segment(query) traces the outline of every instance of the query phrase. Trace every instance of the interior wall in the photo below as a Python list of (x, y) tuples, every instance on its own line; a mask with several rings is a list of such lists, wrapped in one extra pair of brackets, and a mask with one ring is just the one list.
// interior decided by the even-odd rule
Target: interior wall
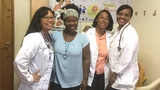
[[(28, 27), (30, 20), (30, 0), (14, 0), (14, 25), (15, 23), (14, 28), (14, 43), (15, 41), (14, 46), (14, 52), (15, 56), (14, 54), (15, 57), (20, 47), (22, 41), (22, 37), (23, 38), (26, 31)], [(14, 75), (14, 90), (18, 90), (19, 82), (19, 80), (15, 74)]]
[[(131, 21), (131, 24), (136, 28), (137, 32), (138, 32), (140, 45), (139, 50), (139, 59), (138, 59), (141, 65), (143, 66), (147, 80), (146, 80), (144, 85), (148, 85), (149, 84), (155, 80), (159, 78), (160, 78), (160, 69), (159, 71), (160, 65), (160, 57), (159, 59), (160, 53), (160, 39), (159, 41), (160, 35), (160, 24), (159, 26), (160, 20), (160, 7), (159, 5), (160, 1), (158, 0), (132, 0), (132, 5), (134, 9), (134, 12), (137, 12), (138, 12), (138, 15), (136, 17), (134, 13), (133, 17)], [(154, 10), (156, 10), (156, 16), (153, 16)], [(146, 11), (145, 17), (144, 15), (144, 11)]]
[[(160, 49), (160, 39), (159, 41), (160, 35), (160, 25), (158, 25), (160, 22), (160, 7), (159, 5), (160, 1), (158, 0), (150, 0), (152, 1), (146, 0), (132, 0), (132, 6), (134, 10), (134, 12), (138, 11), (138, 15), (136, 17), (134, 14), (131, 20), (131, 23), (135, 28), (136, 29), (139, 36), (140, 41), (139, 60), (140, 64), (144, 67), (145, 73), (147, 77), (145, 84), (146, 85), (150, 84), (153, 81), (160, 77), (160, 69), (159, 71), (160, 65), (159, 66), (160, 60), (159, 59)], [(14, 0), (14, 10), (15, 8), (14, 15), (15, 26), (14, 24), (15, 29), (14, 33), (15, 44), (14, 51), (15, 55), (16, 55), (20, 47), (21, 42), (24, 35), (27, 29), (30, 22), (30, 0)], [(14, 77), (14, 90), (18, 90), (19, 82), (19, 81), (15, 74)], [(86, 25), (91, 25), (91, 23), (80, 23), (78, 28), (82, 30), (85, 26)], [(156, 16), (154, 16), (152, 15), (154, 11), (155, 9), (157, 12)], [(143, 14), (144, 10), (146, 11), (146, 15), (144, 17)], [(114, 27), (114, 29), (119, 25), (115, 24)]]

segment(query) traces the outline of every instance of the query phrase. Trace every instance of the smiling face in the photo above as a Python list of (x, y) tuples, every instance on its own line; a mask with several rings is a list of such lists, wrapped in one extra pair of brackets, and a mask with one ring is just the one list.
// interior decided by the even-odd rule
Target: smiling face
[(131, 13), (130, 9), (124, 9), (120, 11), (117, 13), (117, 21), (119, 25), (119, 28), (123, 27), (126, 23), (128, 23), (132, 16), (131, 17)]
[(96, 20), (97, 22), (97, 27), (100, 29), (104, 29), (104, 31), (109, 24), (109, 16), (107, 12), (101, 12), (97, 18)]
[(41, 18), (42, 31), (47, 32), (52, 29), (55, 23), (55, 18), (51, 11), (48, 10), (48, 14)]
[(75, 30), (77, 30), (78, 25), (78, 21), (77, 17), (73, 16), (69, 16), (64, 20), (64, 24), (66, 28), (66, 30), (67, 30), (71, 32), (75, 32)]

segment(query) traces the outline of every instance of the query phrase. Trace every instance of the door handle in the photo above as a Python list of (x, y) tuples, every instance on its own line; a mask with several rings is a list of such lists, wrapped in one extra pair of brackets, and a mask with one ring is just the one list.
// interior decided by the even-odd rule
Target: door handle
[(10, 44), (10, 42), (6, 42), (5, 47), (6, 48), (8, 48)]

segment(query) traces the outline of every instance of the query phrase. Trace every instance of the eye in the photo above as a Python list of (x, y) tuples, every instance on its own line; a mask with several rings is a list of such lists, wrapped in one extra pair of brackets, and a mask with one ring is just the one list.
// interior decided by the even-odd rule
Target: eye
[(130, 15), (129, 14), (125, 14), (126, 17), (130, 17)]
[(66, 20), (67, 23), (76, 22), (79, 20)]
[(119, 13), (117, 14), (121, 16), (122, 14), (123, 13)]
[(101, 19), (108, 20), (110, 19), (107, 17), (100, 16), (99, 18)]
[(49, 16), (51, 17), (47, 16), (42, 17), (46, 20), (51, 20), (49, 19), (54, 20), (56, 18), (53, 16)]

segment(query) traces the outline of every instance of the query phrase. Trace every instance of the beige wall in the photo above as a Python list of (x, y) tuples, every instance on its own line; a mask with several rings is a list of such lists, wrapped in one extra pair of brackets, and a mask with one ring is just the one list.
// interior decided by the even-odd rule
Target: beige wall
[[(159, 5), (160, 1), (158, 0), (132, 0), (132, 5), (134, 9), (134, 11), (136, 11), (138, 12), (138, 16), (133, 15), (135, 16), (132, 19), (132, 24), (136, 29), (139, 35), (140, 43), (139, 60), (140, 64), (142, 64), (145, 70), (145, 73), (147, 77), (145, 84), (146, 85), (150, 83), (158, 78), (160, 78), (160, 43), (160, 24), (160, 7)], [(152, 15), (154, 11), (155, 10), (157, 11), (157, 15), (155, 16)], [(143, 11), (146, 10), (146, 14), (147, 15), (143, 16)]]
[[(14, 49), (15, 53), (14, 51), (15, 55), (16, 55), (20, 47), (20, 45), (22, 41), (22, 39), (28, 27), (30, 20), (30, 0), (14, 0), (14, 10), (15, 8), (14, 13), (14, 22), (15, 20), (14, 25), (15, 23), (14, 27), (15, 27), (14, 31), (15, 29), (14, 34), (15, 32), (14, 36), (15, 40), (13, 41), (15, 42), (14, 45), (15, 43), (14, 47), (15, 45)], [(19, 85), (19, 81), (16, 75), (14, 75), (14, 90), (19, 90), (17, 89)]]
[[(160, 69), (159, 71), (160, 65), (159, 55), (160, 53), (160, 39), (159, 41), (160, 35), (160, 14), (159, 16), (160, 12), (160, 7), (159, 5), (160, 1), (158, 0), (150, 0), (152, 1), (146, 0), (132, 0), (132, 5), (134, 9), (134, 11), (136, 11), (138, 12), (138, 16), (133, 15), (133, 18), (131, 19), (131, 23), (136, 29), (138, 33), (140, 39), (140, 43), (139, 60), (140, 64), (144, 67), (146, 76), (147, 76), (147, 81), (146, 79), (145, 85), (149, 84), (156, 79), (160, 77)], [(19, 49), (23, 36), (26, 31), (30, 21), (30, 0), (14, 0), (14, 4), (15, 12), (14, 10), (15, 16), (14, 14), (15, 22), (15, 55), (16, 55)], [(17, 90), (19, 83), (19, 81), (15, 74), (14, 79), (14, 86), (15, 86), (14, 90)], [(85, 25), (91, 25), (91, 23), (80, 23), (79, 26), (80, 29), (83, 29)], [(157, 10), (157, 16), (152, 16), (154, 10)], [(146, 10), (146, 16), (143, 16), (143, 11)], [(117, 24), (115, 24), (114, 27), (115, 29), (117, 26)]]

